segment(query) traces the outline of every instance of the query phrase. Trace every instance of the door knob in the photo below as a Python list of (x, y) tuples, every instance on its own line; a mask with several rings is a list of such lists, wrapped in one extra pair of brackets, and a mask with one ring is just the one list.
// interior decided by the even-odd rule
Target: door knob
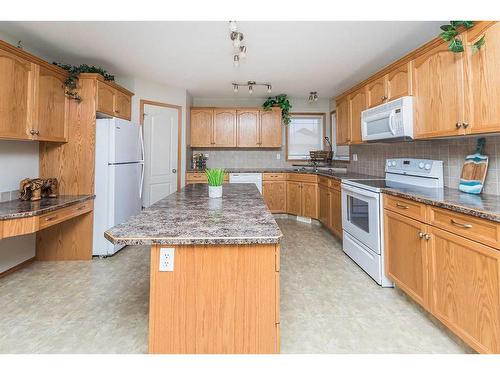
[(175, 169), (176, 168), (172, 169), (172, 173), (174, 173), (174, 174), (178, 171)]

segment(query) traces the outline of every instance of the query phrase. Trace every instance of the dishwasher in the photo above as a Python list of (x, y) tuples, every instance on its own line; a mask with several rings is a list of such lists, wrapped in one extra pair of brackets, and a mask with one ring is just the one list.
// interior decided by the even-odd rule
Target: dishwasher
[(262, 194), (262, 173), (230, 173), (229, 176), (229, 183), (254, 183), (257, 187), (260, 193)]

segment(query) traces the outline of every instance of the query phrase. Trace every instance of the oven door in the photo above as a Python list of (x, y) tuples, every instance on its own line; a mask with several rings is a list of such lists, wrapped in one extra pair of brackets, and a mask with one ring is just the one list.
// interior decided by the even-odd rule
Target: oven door
[(391, 110), (385, 112), (379, 113), (375, 115), (363, 117), (362, 120), (362, 140), (365, 141), (394, 138), (399, 136), (398, 135), (395, 129), (394, 122), (395, 110)]
[(342, 184), (342, 220), (343, 230), (369, 248), (377, 254), (381, 254), (380, 211), (380, 207), (379, 203), (380, 197), (379, 193), (369, 191), (348, 185)]

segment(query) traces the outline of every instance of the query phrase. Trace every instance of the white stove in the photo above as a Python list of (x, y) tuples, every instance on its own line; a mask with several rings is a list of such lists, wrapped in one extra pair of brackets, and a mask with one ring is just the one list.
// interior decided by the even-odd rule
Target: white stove
[(355, 179), (342, 181), (342, 215), (343, 237), (343, 250), (380, 285), (384, 287), (392, 287), (393, 283), (384, 275), (383, 228), (383, 207), (381, 191), (385, 188), (391, 188), (410, 189), (414, 187), (443, 190), (443, 162), (437, 160), (401, 158), (402, 159), (387, 159), (385, 169), (385, 179)]

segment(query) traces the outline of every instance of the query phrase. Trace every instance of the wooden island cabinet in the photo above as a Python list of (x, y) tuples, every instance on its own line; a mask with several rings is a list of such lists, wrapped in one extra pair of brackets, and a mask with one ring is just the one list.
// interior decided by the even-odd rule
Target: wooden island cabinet
[(385, 262), (385, 273), (400, 288), (421, 305), (464, 341), (480, 353), (500, 353), (500, 223), (397, 197), (384, 194)]

